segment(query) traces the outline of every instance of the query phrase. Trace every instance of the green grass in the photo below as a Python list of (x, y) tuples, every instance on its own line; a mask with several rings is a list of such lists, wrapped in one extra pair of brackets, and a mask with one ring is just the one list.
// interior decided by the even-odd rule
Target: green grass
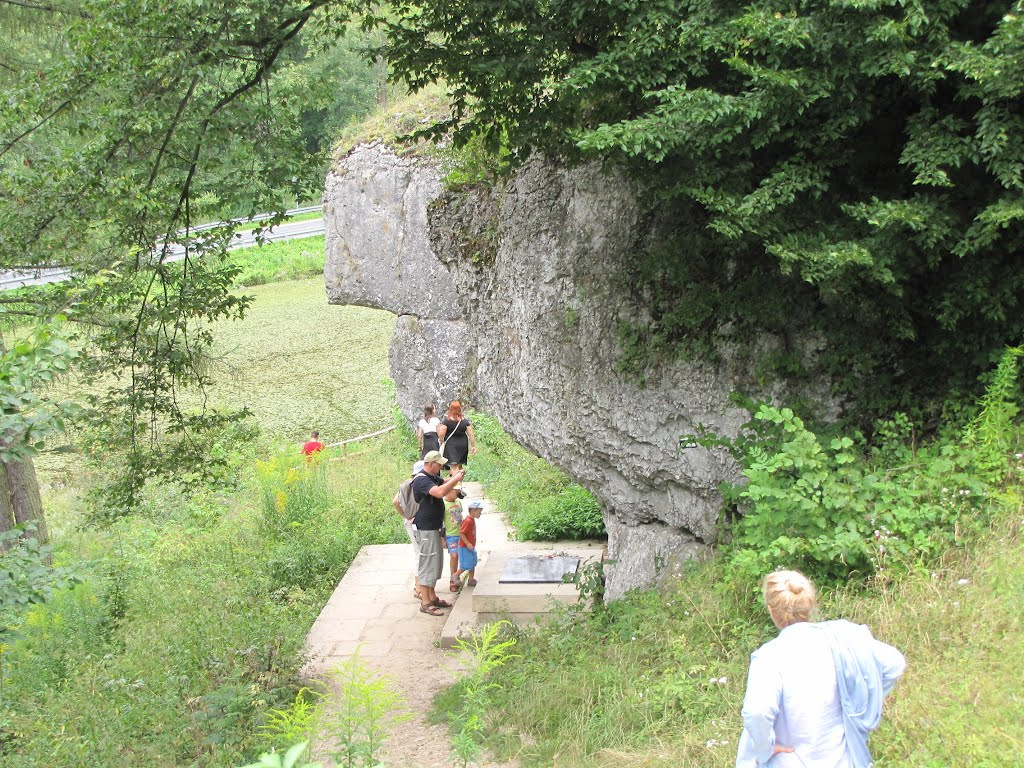
[(325, 261), (325, 237), (321, 236), (274, 242), (265, 245), (234, 249), (226, 257), (242, 270), (235, 282), (240, 286), (252, 286), (287, 280), (294, 280), (322, 275)]
[[(737, 583), (722, 559), (689, 567), (660, 591), (637, 591), (590, 617), (566, 611), (544, 630), (521, 631), (515, 658), (491, 678), (496, 685), (486, 717), (489, 746), (500, 759), (517, 759), (524, 766), (726, 767), (734, 764), (749, 654), (776, 633), (750, 583)], [(887, 702), (883, 725), (870, 741), (879, 768), (1008, 765), (1021, 748), (1020, 723), (1024, 721), (1024, 698), (1019, 683), (1024, 655), (1024, 629), (1020, 607), (1024, 602), (1024, 550), (1021, 539), (1019, 475), (1013, 482), (989, 535), (968, 550), (952, 553), (931, 571), (911, 573), (891, 583), (824, 591), (820, 618), (846, 618), (869, 625), (877, 636), (903, 650), (909, 669)], [(456, 705), (457, 685), (437, 702), (441, 710)]]
[(389, 312), (361, 307), (328, 305), (321, 278), (248, 288), (243, 292), (256, 298), (243, 321), (220, 324), (215, 330), (217, 342), (210, 365), (215, 383), (209, 393), (212, 403), (224, 405), (245, 405), (252, 410), (263, 432), (275, 438), (294, 442), (305, 439), (311, 429), (320, 428), (322, 440), (328, 444), (375, 431), (393, 423), (394, 389), (388, 378), (387, 350), (396, 319)]
[(480, 450), (469, 463), (470, 478), (486, 485), (488, 496), (497, 504), (514, 528), (518, 539), (548, 541), (602, 537), (606, 535), (600, 505), (588, 491), (570, 480), (566, 474), (546, 461), (527, 452), (504, 432), (496, 420), (483, 414), (473, 414), (471, 418)]

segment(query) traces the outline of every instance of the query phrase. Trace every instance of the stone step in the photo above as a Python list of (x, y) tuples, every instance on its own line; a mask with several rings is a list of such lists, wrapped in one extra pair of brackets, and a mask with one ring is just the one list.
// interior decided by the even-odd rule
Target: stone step
[(567, 555), (580, 558), (582, 566), (589, 562), (602, 560), (605, 542), (595, 541), (574, 542), (557, 544), (534, 542), (509, 542), (498, 549), (485, 551), (481, 548), (477, 572), (478, 585), (474, 587), (464, 587), (442, 630), (440, 644), (442, 648), (450, 648), (470, 630), (490, 621), (507, 619), (521, 625), (528, 624), (550, 612), (553, 603), (576, 604), (580, 598), (574, 583), (531, 583), (502, 584), (498, 581), (509, 558), (523, 556)]

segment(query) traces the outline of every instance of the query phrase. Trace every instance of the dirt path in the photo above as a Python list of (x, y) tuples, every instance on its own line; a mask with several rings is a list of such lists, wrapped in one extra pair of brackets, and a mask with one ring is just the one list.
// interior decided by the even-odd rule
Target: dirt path
[[(446, 618), (429, 616), (419, 612), (419, 602), (413, 598), (414, 564), (412, 546), (408, 544), (367, 546), (361, 550), (313, 626), (306, 641), (311, 657), (306, 669), (308, 676), (324, 679), (328, 670), (356, 654), (373, 669), (391, 677), (393, 689), (402, 696), (411, 719), (393, 726), (382, 757), (391, 768), (446, 768), (452, 764), (449, 726), (428, 724), (427, 719), (435, 695), (454, 682), (461, 666), (455, 654), (437, 647)], [(508, 541), (508, 529), (499, 513), (487, 514), (488, 504), (478, 526), (480, 540), (493, 545)], [(329, 739), (322, 739), (313, 756), (326, 767), (335, 766), (328, 755), (334, 749)], [(463, 596), (448, 593), (447, 564), (437, 594), (453, 602)], [(482, 490), (478, 484), (465, 484), (469, 499), (481, 498)], [(328, 711), (337, 706), (339, 689), (332, 680)]]

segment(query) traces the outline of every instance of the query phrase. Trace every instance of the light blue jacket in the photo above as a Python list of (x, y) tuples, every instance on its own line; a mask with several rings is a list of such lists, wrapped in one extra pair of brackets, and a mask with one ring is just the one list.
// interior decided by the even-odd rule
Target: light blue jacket
[[(804, 768), (846, 766), (853, 768), (869, 768), (872, 764), (867, 742), (869, 733), (880, 723), (883, 700), (904, 671), (905, 659), (898, 650), (873, 638), (867, 627), (842, 620), (814, 624), (800, 623), (784, 628), (778, 637), (753, 654), (743, 709), (744, 726), (736, 761), (737, 768), (800, 766)], [(796, 753), (771, 756), (777, 742), (794, 748)]]

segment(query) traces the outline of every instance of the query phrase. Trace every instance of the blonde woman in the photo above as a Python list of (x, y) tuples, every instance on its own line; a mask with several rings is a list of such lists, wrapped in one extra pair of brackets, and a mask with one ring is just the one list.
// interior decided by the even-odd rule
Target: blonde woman
[(867, 742), (869, 734), (880, 722), (883, 699), (905, 670), (905, 659), (897, 649), (873, 638), (867, 627), (842, 620), (817, 623), (810, 622), (817, 603), (814, 585), (798, 571), (776, 571), (765, 578), (763, 593), (770, 616), (781, 633), (752, 654), (742, 713), (744, 726), (737, 757), (737, 768), (764, 766), (771, 768), (869, 768), (872, 764)]

